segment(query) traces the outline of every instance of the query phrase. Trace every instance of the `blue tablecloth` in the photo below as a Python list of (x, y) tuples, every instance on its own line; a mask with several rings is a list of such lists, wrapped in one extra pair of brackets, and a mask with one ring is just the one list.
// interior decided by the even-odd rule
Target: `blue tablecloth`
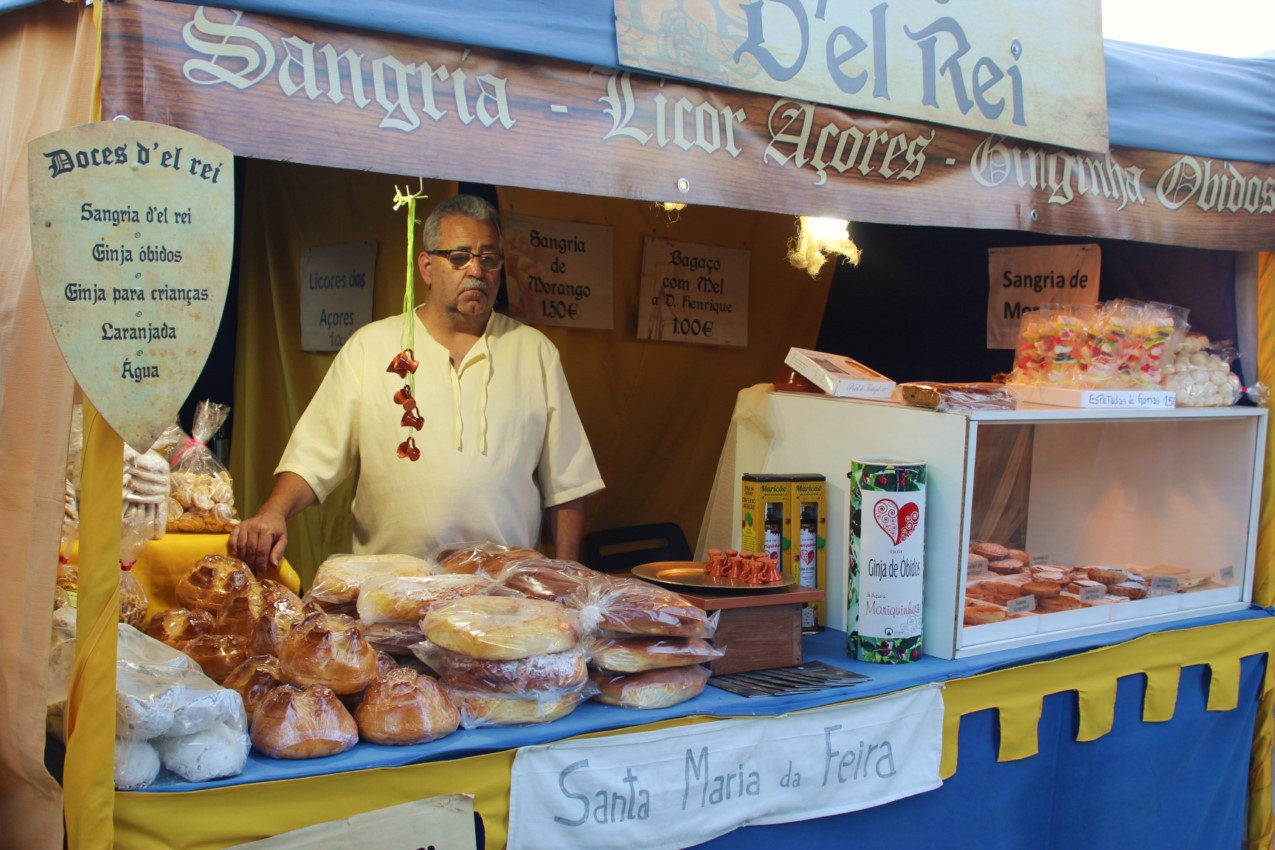
[[(899, 665), (866, 664), (851, 660), (845, 652), (845, 633), (829, 630), (806, 638), (804, 648), (805, 661), (820, 661), (869, 676), (868, 682), (811, 693), (781, 696), (747, 698), (710, 686), (697, 698), (668, 709), (636, 711), (587, 702), (566, 717), (549, 724), (515, 727), (485, 727), (460, 731), (441, 740), (416, 746), (392, 747), (362, 742), (343, 754), (317, 759), (292, 761), (272, 759), (252, 753), (242, 774), (215, 782), (162, 784), (145, 789), (152, 792), (187, 791), (452, 759), (546, 743), (582, 735), (682, 717), (769, 716), (891, 692), (921, 684), (963, 678), (993, 670), (1055, 658), (1121, 642), (1152, 631), (1190, 628), (1238, 620), (1272, 616), (1270, 611), (1255, 607), (1241, 612), (1180, 621), (1158, 629), (1140, 628), (1074, 638), (952, 661), (926, 656), (915, 662)], [(968, 768), (963, 744), (960, 777)], [(968, 731), (963, 723), (961, 739)]]

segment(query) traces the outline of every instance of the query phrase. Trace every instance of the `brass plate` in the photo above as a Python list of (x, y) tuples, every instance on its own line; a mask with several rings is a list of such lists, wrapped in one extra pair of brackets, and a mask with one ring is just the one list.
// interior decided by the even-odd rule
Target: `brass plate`
[(634, 567), (631, 572), (637, 577), (660, 584), (674, 586), (729, 590), (767, 590), (788, 587), (796, 584), (796, 577), (784, 577), (781, 581), (758, 584), (751, 584), (733, 579), (719, 578), (708, 575), (705, 563), (690, 561), (668, 561), (648, 563)]

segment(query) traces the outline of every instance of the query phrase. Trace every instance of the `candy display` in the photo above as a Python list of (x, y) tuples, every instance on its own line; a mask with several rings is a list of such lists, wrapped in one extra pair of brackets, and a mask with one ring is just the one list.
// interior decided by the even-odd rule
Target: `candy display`
[(1022, 318), (1011, 381), (1018, 384), (1089, 388), (1124, 389), (1156, 387), (1160, 385), (1163, 366), (1172, 356), (1187, 327), (1185, 310), (1172, 306), (1121, 299), (1096, 305), (1045, 305), (1038, 311), (1027, 314)]
[(1240, 399), (1243, 389), (1239, 376), (1230, 370), (1237, 353), (1229, 342), (1212, 343), (1206, 335), (1190, 334), (1184, 339), (1171, 361), (1165, 364), (1164, 387), (1174, 391), (1177, 405), (1181, 407), (1215, 407), (1232, 405)]

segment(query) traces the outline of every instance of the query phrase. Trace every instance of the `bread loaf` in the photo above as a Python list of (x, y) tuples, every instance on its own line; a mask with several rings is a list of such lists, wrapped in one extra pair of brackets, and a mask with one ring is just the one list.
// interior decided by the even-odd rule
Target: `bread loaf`
[(150, 636), (174, 648), (181, 650), (193, 638), (213, 631), (214, 618), (209, 612), (199, 609), (176, 608), (156, 613), (152, 618), (145, 632)]
[(376, 678), (376, 653), (363, 636), (354, 620), (346, 616), (314, 612), (309, 614), (284, 637), (279, 655), (280, 669), (286, 682), (300, 686), (323, 685), (339, 695), (353, 694), (361, 691)]
[(223, 686), (238, 693), (243, 700), (245, 712), (250, 722), (256, 710), (269, 692), (284, 683), (277, 659), (267, 655), (257, 655), (248, 658), (231, 672), (223, 682)]
[(225, 635), (210, 633), (195, 637), (186, 644), (182, 651), (196, 661), (208, 677), (218, 684), (222, 684), (228, 675), (248, 658), (251, 644), (248, 639), (239, 635)]
[(428, 640), (412, 648), (415, 655), (438, 674), (442, 681), (458, 690), (532, 696), (547, 691), (558, 691), (577, 687), (587, 681), (587, 672), (584, 653), (578, 646), (555, 653), (535, 655), (526, 658), (511, 660), (489, 660), (474, 658), (444, 649)]
[(467, 729), (490, 726), (526, 725), (551, 722), (569, 714), (587, 697), (587, 693), (579, 689), (563, 692), (547, 692), (536, 697), (523, 697), (499, 694), (462, 691), (445, 686), (445, 690), (460, 713), (460, 725)]
[(418, 576), (435, 575), (443, 572), (435, 562), (408, 555), (394, 554), (337, 554), (329, 557), (322, 562), (316, 571), (314, 580), (305, 600), (322, 603), (325, 609), (343, 605), (355, 605), (363, 582), (373, 576)]
[(433, 607), (421, 622), (422, 630), (428, 640), (442, 648), (474, 658), (493, 660), (513, 660), (571, 649), (579, 643), (579, 632), (575, 614), (564, 607), (551, 602), (517, 597), (474, 596), (441, 603)]
[(535, 550), (493, 543), (465, 544), (441, 548), (433, 555), (444, 571), (457, 574), (469, 574), (482, 573), (494, 578), (511, 561), (521, 559), (544, 559), (543, 555)]
[(250, 732), (253, 747), (266, 756), (284, 759), (316, 758), (340, 753), (353, 747), (358, 742), (358, 731), (355, 721), (330, 688), (314, 684), (303, 689), (290, 685), (283, 685), (270, 691), (261, 702), (253, 716)]
[(594, 669), (590, 671), (590, 679), (599, 691), (592, 699), (605, 704), (638, 709), (667, 708), (698, 696), (703, 690), (710, 676), (708, 669), (702, 666), (692, 666), (651, 670), (637, 673), (617, 673)]
[(435, 603), (463, 597), (489, 593), (501, 589), (492, 578), (484, 574), (464, 575), (441, 574), (429, 576), (371, 576), (363, 582), (356, 605), (359, 619), (364, 624), (392, 622), (419, 622)]
[(418, 744), (444, 737), (458, 729), (460, 717), (458, 710), (436, 682), (429, 678), (419, 676), (414, 670), (398, 668), (375, 680), (366, 690), (362, 701), (353, 714), (362, 739), (378, 744), (397, 745)]
[(589, 666), (619, 673), (635, 673), (649, 670), (702, 664), (724, 656), (724, 651), (715, 648), (705, 640), (697, 638), (641, 637), (627, 637), (596, 635), (587, 637), (584, 644)]
[(632, 635), (702, 638), (712, 637), (715, 621), (710, 621), (705, 612), (673, 591), (636, 579), (615, 579), (605, 575), (601, 580), (589, 581), (574, 594), (567, 604), (580, 610), (581, 624), (587, 631), (604, 631)]
[(503, 586), (531, 598), (560, 602), (564, 602), (586, 582), (602, 574), (574, 562), (546, 559), (537, 557), (512, 560), (503, 567), (495, 581)]
[(249, 567), (244, 562), (232, 557), (219, 555), (207, 555), (197, 562), (190, 572), (178, 582), (174, 591), (183, 607), (206, 610), (215, 613), (232, 593), (239, 591), (256, 581)]

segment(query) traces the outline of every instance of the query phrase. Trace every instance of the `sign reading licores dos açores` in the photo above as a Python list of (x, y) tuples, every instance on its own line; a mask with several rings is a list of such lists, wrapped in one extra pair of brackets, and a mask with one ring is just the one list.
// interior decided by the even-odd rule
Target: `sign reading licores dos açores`
[(27, 145), (31, 235), (37, 279), (54, 334), (77, 383), (110, 425), (134, 449), (144, 452), (173, 420), (204, 367), (221, 318), (228, 287), (233, 233), (233, 159), (230, 151), (199, 136), (164, 125), (137, 121), (113, 121), (81, 125), (36, 138)]

